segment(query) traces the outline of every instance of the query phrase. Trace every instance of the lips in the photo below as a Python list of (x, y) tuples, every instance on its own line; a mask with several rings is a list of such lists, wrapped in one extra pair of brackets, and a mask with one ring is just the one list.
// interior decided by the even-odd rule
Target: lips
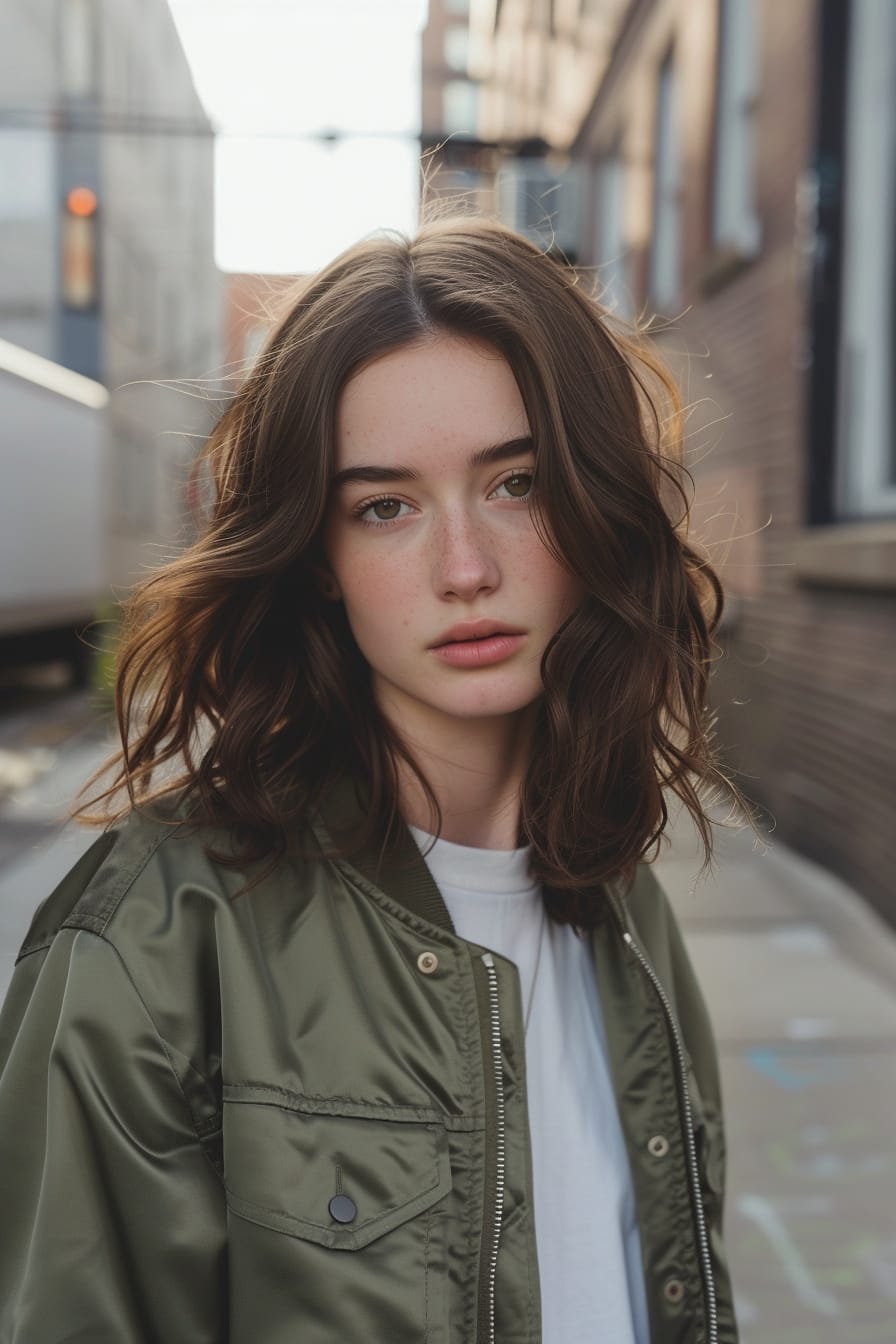
[(447, 630), (429, 647), (437, 648), (450, 643), (476, 641), (500, 634), (513, 635), (520, 635), (526, 632), (518, 628), (504, 623), (485, 619), (459, 623)]

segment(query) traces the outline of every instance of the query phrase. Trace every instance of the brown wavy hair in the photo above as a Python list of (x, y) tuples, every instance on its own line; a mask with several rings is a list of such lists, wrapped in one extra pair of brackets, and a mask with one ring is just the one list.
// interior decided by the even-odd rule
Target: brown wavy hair
[(442, 817), (429, 784), (373, 700), (368, 665), (354, 641), (342, 606), (321, 595), (322, 534), (334, 477), (336, 405), (346, 381), (371, 361), (438, 332), (487, 342), (510, 363), (524, 402), (536, 451), (531, 518), (544, 545), (585, 584), (586, 597), (545, 648), (533, 750), (522, 792), (518, 843), (532, 845), (532, 868), (552, 919), (584, 930), (603, 916), (602, 886), (611, 879), (629, 880), (667, 827), (666, 791), (676, 794), (693, 818), (710, 865), (713, 834), (703, 795), (743, 799), (712, 755), (713, 719), (704, 705), (723, 591), (709, 559), (687, 535), (689, 473), (683, 462), (683, 407), (675, 382), (637, 328), (623, 326), (585, 285), (582, 273), (492, 219), (465, 215), (427, 221), (412, 238), (390, 231), (362, 240), (286, 293), (282, 317), (202, 449), (193, 470), (210, 480), (213, 498), (198, 540), (138, 584), (127, 602), (114, 697), (122, 748), (85, 786), (115, 768), (114, 782), (72, 813), (86, 824), (113, 819), (171, 793), (189, 796), (192, 820), (226, 828), (231, 840), (208, 856), (234, 867), (270, 858), (269, 873), (323, 793), (346, 769), (363, 782), (368, 804), (363, 843), (397, 844), (402, 833), (396, 761), (403, 759), (420, 781), (440, 831)]

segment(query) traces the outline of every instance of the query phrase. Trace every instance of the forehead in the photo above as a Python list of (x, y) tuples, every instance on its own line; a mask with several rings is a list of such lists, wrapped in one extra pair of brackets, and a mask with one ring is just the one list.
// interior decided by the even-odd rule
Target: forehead
[(509, 362), (492, 347), (463, 338), (442, 335), (401, 348), (373, 362), (348, 381), (340, 398), (337, 415), (337, 467), (374, 459), (382, 463), (432, 458), (455, 450), (459, 452), (525, 433), (528, 427), (524, 404)]

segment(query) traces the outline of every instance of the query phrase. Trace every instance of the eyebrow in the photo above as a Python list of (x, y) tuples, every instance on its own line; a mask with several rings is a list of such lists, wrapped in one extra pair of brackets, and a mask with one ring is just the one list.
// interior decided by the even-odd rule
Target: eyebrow
[[(350, 483), (359, 481), (378, 483), (421, 479), (421, 472), (414, 467), (404, 466), (387, 467), (372, 465), (360, 465), (341, 470), (334, 475), (332, 484), (334, 489)], [(526, 435), (474, 451), (470, 459), (470, 466), (474, 468), (506, 461), (526, 453), (535, 452), (532, 436)]]

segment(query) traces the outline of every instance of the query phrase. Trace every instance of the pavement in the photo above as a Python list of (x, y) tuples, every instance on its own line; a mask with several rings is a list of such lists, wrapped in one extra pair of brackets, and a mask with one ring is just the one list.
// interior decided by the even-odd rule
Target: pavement
[[(700, 861), (694, 830), (679, 813), (655, 868), (678, 914), (716, 1028), (725, 1098), (729, 1153), (726, 1234), (743, 1344), (896, 1344), (896, 1153), (893, 1118), (896, 1108), (896, 935), (855, 892), (769, 835), (759, 842), (750, 830), (715, 828), (715, 869), (698, 881)], [(76, 701), (14, 734), (0, 732), (0, 747), (31, 762), (32, 773), (0, 796), (0, 999), (4, 993), (32, 913), (96, 834), (60, 820), (80, 784), (108, 753), (111, 739), (82, 715)]]
[(715, 1025), (720, 1057), (729, 1149), (726, 1236), (743, 1344), (896, 1344), (896, 1148), (893, 1119), (896, 1108), (896, 935), (856, 893), (829, 873), (784, 847), (771, 833), (758, 842), (749, 827), (736, 831), (715, 829), (716, 871), (697, 882), (700, 862), (694, 828), (679, 816), (655, 869), (676, 910)]
[(100, 832), (63, 821), (80, 787), (112, 750), (111, 735), (90, 711), (86, 694), (74, 693), (48, 702), (39, 701), (0, 720), (0, 1002), (5, 995), (16, 957), (36, 907), (52, 890)]

